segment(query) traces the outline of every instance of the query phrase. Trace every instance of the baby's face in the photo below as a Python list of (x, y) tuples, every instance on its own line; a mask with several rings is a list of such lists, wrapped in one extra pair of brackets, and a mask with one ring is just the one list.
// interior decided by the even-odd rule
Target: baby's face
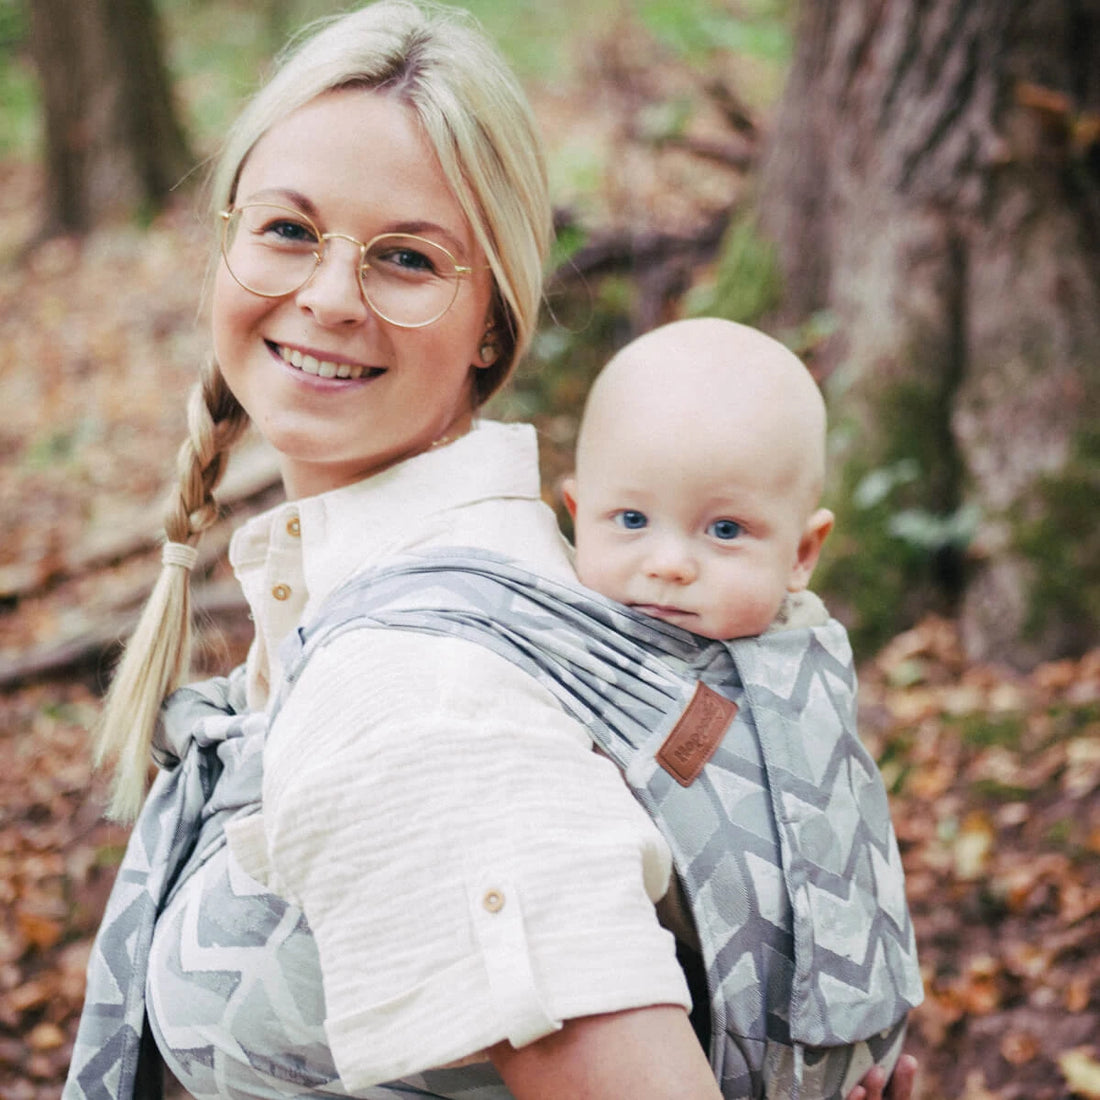
[(745, 433), (732, 432), (724, 439), (709, 438), (709, 433), (636, 432), (627, 424), (600, 424), (609, 430), (588, 442), (584, 465), (570, 493), (575, 524), (576, 566), (581, 582), (610, 598), (699, 635), (721, 640), (758, 634), (771, 624), (787, 590), (804, 586), (797, 581), (800, 543), (806, 520), (805, 494), (794, 490), (775, 451)]

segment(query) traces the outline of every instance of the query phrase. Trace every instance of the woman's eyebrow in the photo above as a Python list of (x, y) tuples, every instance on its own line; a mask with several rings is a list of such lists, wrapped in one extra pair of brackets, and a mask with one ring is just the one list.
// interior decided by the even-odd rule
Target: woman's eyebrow
[(280, 201), (284, 203), (288, 202), (299, 209), (310, 218), (316, 219), (319, 215), (317, 208), (307, 196), (295, 190), (283, 188), (264, 188), (249, 195), (244, 201), (247, 202)]

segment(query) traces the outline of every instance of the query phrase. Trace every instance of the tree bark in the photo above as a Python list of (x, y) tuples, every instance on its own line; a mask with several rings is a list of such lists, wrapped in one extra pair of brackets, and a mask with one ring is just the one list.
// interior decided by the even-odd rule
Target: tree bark
[(31, 50), (39, 75), (44, 105), (47, 178), (46, 232), (84, 232), (101, 223), (156, 209), (195, 165), (173, 107), (168, 76), (162, 57), (158, 20), (151, 0), (30, 0)]
[(825, 578), (837, 586), (858, 631), (873, 643), (875, 620), (886, 634), (931, 608), (959, 613), (970, 655), (1022, 664), (1078, 651), (1100, 640), (1100, 355), (1100, 14), (1096, 0), (808, 0), (804, 5), (794, 64), (765, 163), (760, 212), (762, 229), (775, 241), (787, 282), (786, 321), (830, 310), (837, 324), (822, 358), (841, 442), (836, 458), (839, 528)]

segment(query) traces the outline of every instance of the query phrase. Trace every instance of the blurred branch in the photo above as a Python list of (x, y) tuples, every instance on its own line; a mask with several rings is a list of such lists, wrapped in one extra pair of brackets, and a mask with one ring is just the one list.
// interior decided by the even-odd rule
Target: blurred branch
[[(103, 667), (136, 626), (140, 610), (134, 609), (107, 616), (100, 627), (61, 642), (44, 644), (14, 658), (0, 660), (0, 690), (9, 690), (43, 678), (55, 678), (63, 674), (69, 676), (82, 670), (97, 670)], [(202, 620), (227, 621), (247, 618), (248, 608), (239, 586), (234, 579), (210, 584), (196, 586), (192, 594), (192, 605), (195, 617)]]
[[(588, 236), (587, 242), (554, 272), (552, 282), (559, 285), (575, 279), (625, 270), (637, 271), (673, 258), (702, 263), (713, 257), (734, 211), (729, 207), (711, 215), (693, 231), (682, 233), (627, 229), (594, 232)], [(554, 223), (558, 232), (575, 224), (569, 211), (557, 211)]]
[[(76, 545), (55, 564), (23, 561), (0, 567), (0, 599), (9, 609), (21, 600), (42, 594), (68, 581), (98, 570), (114, 566), (155, 549), (163, 539), (163, 532), (151, 526), (137, 530), (122, 530), (106, 541), (91, 545), (84, 543)], [(267, 447), (257, 446), (239, 450), (234, 456), (217, 494), (218, 503), (226, 509), (239, 508), (262, 498), (281, 482), (274, 454)], [(209, 532), (203, 544), (199, 568), (210, 565), (224, 552), (229, 536), (220, 537), (215, 529)]]

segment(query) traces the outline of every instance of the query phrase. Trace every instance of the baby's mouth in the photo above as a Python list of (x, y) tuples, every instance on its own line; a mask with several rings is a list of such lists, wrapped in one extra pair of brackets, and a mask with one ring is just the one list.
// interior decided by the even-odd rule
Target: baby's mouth
[(629, 604), (633, 609), (650, 616), (668, 621), (694, 617), (696, 613), (674, 606), (661, 604), (643, 603), (633, 603)]
[(267, 342), (272, 351), (287, 364), (307, 374), (328, 379), (339, 379), (354, 380), (366, 377), (374, 377), (385, 373), (384, 369), (349, 363), (321, 359), (296, 349)]

